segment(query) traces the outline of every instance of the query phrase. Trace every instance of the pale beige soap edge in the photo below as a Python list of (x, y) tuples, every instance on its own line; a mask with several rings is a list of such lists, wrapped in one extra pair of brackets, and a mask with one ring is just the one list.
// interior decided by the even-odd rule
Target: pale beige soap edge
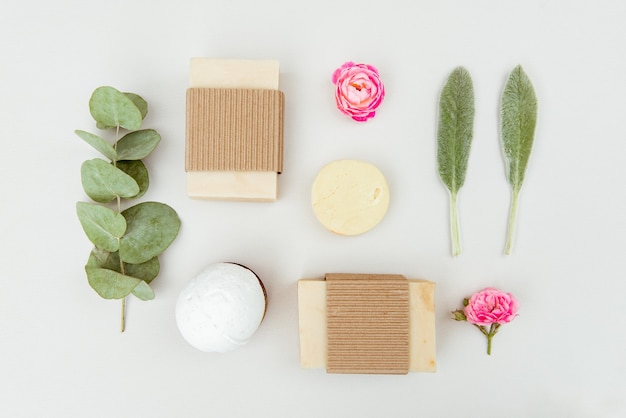
[[(302, 368), (326, 368), (327, 360), (326, 311), (326, 281), (322, 279), (302, 279), (298, 283), (299, 336), (300, 340), (300, 362)], [(435, 283), (424, 280), (409, 279), (410, 309), (409, 354), (409, 372), (436, 372), (435, 321), (434, 293)]]
[(251, 60), (229, 59), (192, 58), (190, 62), (190, 87), (229, 88), (267, 89), (278, 90), (279, 86), (279, 62), (274, 60)]
[(276, 200), (278, 195), (278, 173), (274, 172), (228, 171), (189, 171), (187, 174), (187, 190), (190, 197), (196, 199), (203, 199), (269, 201)]
[[(274, 60), (247, 60), (229, 59), (191, 58), (190, 63), (190, 87), (229, 88), (253, 88), (278, 90), (279, 84), (279, 62)], [(257, 201), (275, 201), (278, 196), (277, 188), (278, 184), (277, 173), (273, 172), (187, 172), (187, 186), (188, 194), (191, 198), (202, 199)]]

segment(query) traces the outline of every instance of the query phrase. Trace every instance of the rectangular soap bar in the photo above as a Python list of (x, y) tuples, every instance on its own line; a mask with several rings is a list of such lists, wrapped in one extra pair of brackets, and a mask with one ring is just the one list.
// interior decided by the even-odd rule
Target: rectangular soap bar
[[(300, 341), (300, 360), (302, 368), (327, 368), (327, 350), (326, 281), (322, 279), (303, 279), (298, 282), (299, 335)], [(435, 319), (434, 294), (435, 288), (435, 283), (423, 280), (408, 279), (410, 304), (409, 321), (409, 372), (436, 372)]]
[[(187, 185), (188, 195), (193, 198), (204, 199), (235, 200), (268, 201), (276, 200), (278, 196), (278, 172), (268, 171), (187, 171)], [(231, 88), (264, 89), (278, 90), (279, 84), (279, 62), (274, 60), (244, 60), (226, 59), (192, 58), (190, 64), (190, 88)]]

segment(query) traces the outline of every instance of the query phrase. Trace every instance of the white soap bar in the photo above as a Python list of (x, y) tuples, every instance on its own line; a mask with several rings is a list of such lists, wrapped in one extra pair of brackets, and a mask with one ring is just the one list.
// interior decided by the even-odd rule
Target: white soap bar
[[(298, 282), (298, 301), (300, 352), (300, 360), (302, 368), (326, 368), (327, 361), (326, 302), (326, 281), (318, 279), (303, 279)], [(434, 292), (435, 284), (429, 281), (408, 279), (410, 301), (409, 324), (409, 372), (436, 372), (435, 319)]]
[[(249, 60), (227, 59), (192, 58), (190, 64), (190, 87), (211, 88), (246, 88), (279, 90), (279, 62), (274, 60)], [(242, 172), (188, 171), (187, 176), (187, 190), (190, 197), (200, 199), (267, 201), (275, 201), (278, 196), (278, 173), (274, 172), (254, 171)]]
[(188, 283), (179, 295), (176, 306), (176, 320), (178, 328), (187, 342), (199, 350), (206, 352), (224, 352), (231, 351), (247, 343), (262, 322), (266, 307), (266, 298), (264, 289), (258, 277), (249, 269), (240, 265), (231, 263), (216, 263), (207, 267)]
[(369, 231), (381, 221), (387, 211), (389, 203), (389, 191), (387, 183), (381, 172), (373, 165), (366, 162), (354, 160), (339, 160), (330, 163), (323, 167), (318, 174), (313, 184), (311, 195), (311, 200), (314, 213), (321, 224), (331, 231), (341, 235), (357, 235)]

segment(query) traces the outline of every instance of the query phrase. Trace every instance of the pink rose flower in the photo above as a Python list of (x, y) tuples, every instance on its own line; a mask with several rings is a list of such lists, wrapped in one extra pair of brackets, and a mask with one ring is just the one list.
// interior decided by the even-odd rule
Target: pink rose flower
[(513, 295), (494, 288), (487, 288), (474, 294), (468, 299), (463, 300), (464, 309), (458, 309), (452, 312), (453, 319), (457, 321), (466, 321), (472, 324), (484, 334), (487, 338), (487, 354), (491, 354), (492, 339), (498, 331), (501, 325), (511, 322), (517, 315), (519, 307), (519, 303)]
[(336, 87), (335, 96), (337, 107), (341, 112), (351, 117), (356, 121), (363, 122), (375, 116), (375, 111), (382, 101), (385, 95), (384, 87), (380, 79), (379, 74), (376, 68), (370, 65), (364, 64), (356, 64), (352, 62), (347, 62), (333, 72), (332, 81)]
[(518, 302), (512, 294), (503, 292), (494, 288), (487, 288), (474, 294), (469, 298), (468, 303), (464, 310), (468, 322), (473, 324), (487, 326), (495, 323), (500, 324), (509, 323), (516, 317), (519, 306)]

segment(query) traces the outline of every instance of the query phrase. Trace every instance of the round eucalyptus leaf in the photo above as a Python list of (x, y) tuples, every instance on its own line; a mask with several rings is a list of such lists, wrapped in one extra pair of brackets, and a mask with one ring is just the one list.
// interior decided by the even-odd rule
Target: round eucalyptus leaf
[(108, 163), (101, 159), (92, 159), (84, 162), (81, 167), (81, 176), (83, 188), (89, 197), (95, 201), (104, 203), (112, 200), (118, 196), (128, 198), (136, 196), (140, 190), (139, 186), (133, 178), (116, 167)]
[(85, 268), (90, 286), (103, 298), (108, 299), (120, 299), (125, 297), (131, 293), (132, 291), (142, 280), (119, 273), (116, 271), (100, 268), (88, 267), (86, 266)]
[(99, 127), (109, 128), (118, 126), (130, 130), (140, 129), (143, 118), (141, 112), (135, 104), (130, 98), (113, 87), (104, 86), (96, 89), (91, 96), (89, 103), (90, 113), (97, 123)]
[(124, 93), (135, 105), (140, 111), (142, 118), (143, 119), (144, 119), (148, 112), (148, 105), (146, 101), (140, 96), (136, 94), (127, 92)]
[(145, 158), (148, 155), (156, 148), (161, 138), (157, 131), (149, 129), (130, 132), (123, 137), (117, 142), (117, 152), (119, 160), (137, 160)]
[(168, 205), (156, 202), (144, 202), (125, 210), (121, 213), (126, 219), (128, 227), (126, 233), (120, 242), (119, 254), (123, 261), (134, 264), (140, 264), (162, 253), (175, 239), (180, 229), (180, 220), (176, 212)]
[(133, 178), (136, 182), (139, 187), (139, 192), (135, 195), (131, 198), (139, 198), (145, 194), (149, 187), (149, 176), (148, 171), (142, 161), (138, 160), (134, 160), (130, 161), (117, 161), (117, 167), (124, 172)]
[(154, 257), (144, 263), (136, 264), (124, 263), (125, 269), (126, 274), (140, 279), (144, 281), (149, 284), (156, 278), (159, 273), (160, 269), (160, 265), (158, 257)]
[(84, 231), (91, 242), (99, 249), (111, 252), (117, 251), (119, 247), (119, 240), (124, 234), (127, 228), (126, 219), (120, 214), (106, 207), (101, 206), (85, 202), (78, 202), (76, 205), (77, 214)]
[[(160, 270), (160, 265), (158, 257), (155, 257), (143, 263), (139, 264), (134, 264), (124, 263), (124, 274), (137, 278), (149, 283), (155, 278), (156, 278)], [(121, 273), (120, 261), (118, 252), (109, 252), (94, 248), (90, 255), (87, 263), (87, 267), (103, 268)]]
[(105, 250), (103, 250), (96, 247), (92, 249), (92, 250), (89, 256), (88, 263), (87, 261), (86, 267), (110, 268), (108, 266), (110, 254), (115, 254)]
[(132, 290), (132, 294), (141, 300), (145, 301), (154, 299), (155, 295), (153, 290), (146, 281), (142, 281)]
[(82, 139), (106, 157), (112, 161), (116, 161), (118, 159), (116, 151), (112, 145), (104, 139), (97, 135), (84, 131), (80, 130), (76, 130), (75, 133)]

